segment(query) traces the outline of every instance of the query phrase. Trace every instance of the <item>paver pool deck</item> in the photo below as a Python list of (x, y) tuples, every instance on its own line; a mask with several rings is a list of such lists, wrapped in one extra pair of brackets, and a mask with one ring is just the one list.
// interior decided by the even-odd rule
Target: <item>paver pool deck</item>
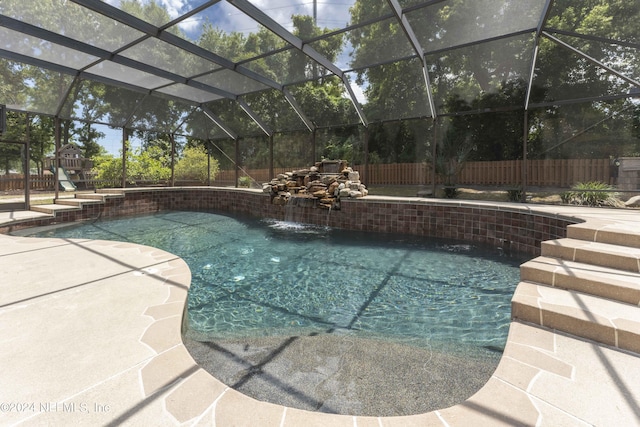
[[(28, 238), (0, 234), (0, 425), (106, 425), (175, 426), (470, 426), (519, 425), (572, 426), (640, 426), (640, 309), (634, 297), (608, 318), (597, 310), (584, 310), (595, 318), (584, 320), (602, 326), (593, 341), (556, 330), (550, 307), (563, 304), (590, 307), (591, 301), (579, 294), (554, 295), (556, 288), (534, 289), (530, 282), (515, 292), (514, 311), (523, 313), (511, 322), (508, 341), (499, 366), (485, 386), (465, 402), (433, 412), (399, 417), (365, 417), (317, 413), (256, 401), (228, 387), (198, 366), (183, 345), (181, 331), (191, 273), (183, 259), (159, 249), (127, 243), (47, 238)], [(602, 230), (628, 231), (633, 240), (640, 235), (640, 210), (617, 210), (535, 205), (536, 210), (580, 218)], [(621, 279), (624, 287), (640, 290), (637, 280), (640, 264), (636, 249), (627, 250), (631, 264), (636, 263), (636, 271)], [(35, 212), (0, 212), (0, 224), (41, 215)], [(609, 344), (605, 335), (610, 323), (614, 323), (615, 339)], [(540, 325), (523, 320), (529, 312), (540, 317)], [(575, 296), (570, 303), (560, 301), (568, 295)]]

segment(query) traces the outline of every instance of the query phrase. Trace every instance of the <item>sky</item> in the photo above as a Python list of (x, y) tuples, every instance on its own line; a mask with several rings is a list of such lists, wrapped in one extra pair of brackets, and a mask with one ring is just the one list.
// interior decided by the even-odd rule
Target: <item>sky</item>
[[(202, 23), (207, 20), (213, 25), (227, 32), (240, 32), (246, 34), (257, 31), (259, 27), (258, 23), (254, 21), (238, 9), (222, 0), (204, 11), (180, 23), (181, 30), (193, 41), (198, 39)], [(291, 16), (295, 14), (303, 14), (312, 15), (314, 0), (250, 0), (251, 3), (288, 30), (292, 30)], [(317, 0), (317, 22), (320, 27), (335, 28), (342, 28), (348, 24), (350, 19), (349, 9), (357, 0)], [(154, 0), (167, 10), (172, 20), (184, 13), (203, 4), (206, 0)], [(114, 148), (108, 147), (109, 152), (120, 150), (121, 130), (114, 130), (100, 129), (108, 135), (103, 141), (115, 140)], [(359, 86), (352, 82), (351, 87), (358, 101), (362, 103), (367, 102), (363, 91), (365, 87)], [(337, 65), (344, 67), (350, 60), (346, 54), (337, 60)], [(121, 0), (102, 0), (118, 8)], [(139, 0), (144, 3), (152, 0)]]
[[(291, 16), (295, 14), (303, 14), (312, 15), (314, 0), (250, 0), (250, 2), (288, 30), (292, 30)], [(208, 9), (206, 16), (212, 23), (227, 31), (234, 31), (246, 33), (257, 30), (257, 24), (252, 20), (226, 1), (222, 0)], [(322, 27), (335, 28), (343, 27), (350, 21), (349, 9), (357, 0), (315, 0), (317, 5), (317, 13), (318, 25)], [(154, 0), (166, 9), (172, 20), (205, 2), (205, 0)], [(185, 21), (179, 25), (190, 37), (197, 38), (198, 28), (204, 18), (198, 15)], [(120, 0), (103, 0), (117, 8), (120, 4)], [(152, 0), (140, 0), (147, 3)]]

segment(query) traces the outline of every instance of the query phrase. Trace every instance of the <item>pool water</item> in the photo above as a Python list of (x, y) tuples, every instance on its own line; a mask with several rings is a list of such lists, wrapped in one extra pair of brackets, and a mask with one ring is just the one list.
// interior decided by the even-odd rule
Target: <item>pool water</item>
[(458, 345), (503, 350), (510, 321), (510, 301), (519, 279), (519, 264), (526, 260), (526, 254), (505, 254), (499, 249), (463, 243), (401, 235), (355, 232), (269, 220), (255, 220), (201, 212), (164, 212), (146, 216), (100, 221), (40, 232), (37, 236), (115, 240), (132, 242), (156, 247), (178, 255), (186, 261), (192, 271), (192, 283), (188, 298), (188, 331), (200, 341), (246, 337), (309, 335), (328, 333), (397, 341), (419, 346)]

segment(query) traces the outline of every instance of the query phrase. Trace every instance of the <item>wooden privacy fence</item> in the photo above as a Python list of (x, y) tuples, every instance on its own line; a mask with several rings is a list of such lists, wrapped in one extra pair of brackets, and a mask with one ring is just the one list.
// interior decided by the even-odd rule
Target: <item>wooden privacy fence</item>
[[(527, 165), (527, 186), (568, 188), (579, 182), (598, 181), (610, 183), (610, 159), (560, 159), (556, 160), (528, 160)], [(521, 182), (523, 161), (519, 160), (511, 161), (483, 162), (467, 162), (457, 181), (457, 185), (502, 186), (518, 186)], [(353, 169), (360, 172), (361, 176), (367, 185), (431, 185), (431, 171), (428, 165), (423, 163), (399, 163), (397, 164), (370, 164), (367, 177), (364, 165), (352, 165)], [(0, 191), (20, 190), (24, 189), (24, 177), (20, 174), (0, 175)], [(37, 176), (31, 175), (31, 190), (45, 190), (54, 188), (54, 175)], [(235, 185), (235, 170), (221, 170), (211, 185)], [(272, 177), (267, 169), (245, 169), (249, 176), (258, 183), (269, 182)], [(274, 168), (274, 175), (303, 168), (303, 167)], [(246, 176), (242, 171), (239, 176)], [(441, 179), (436, 182), (442, 184)]]
[[(554, 187), (567, 188), (579, 182), (597, 181), (610, 183), (610, 159), (545, 159), (545, 160), (527, 160), (527, 185), (538, 187)], [(523, 161), (519, 160), (503, 161), (471, 162), (466, 163), (457, 180), (457, 185), (506, 186), (516, 186), (521, 184)], [(369, 165), (367, 177), (364, 165), (352, 165), (353, 169), (360, 172), (361, 176), (367, 185), (409, 185), (432, 184), (430, 166), (424, 163), (399, 163), (395, 164), (373, 164)], [(233, 185), (235, 181), (235, 170), (224, 170), (219, 172), (212, 185)], [(268, 182), (271, 178), (268, 169), (245, 169), (250, 177), (259, 183)], [(274, 175), (303, 168), (274, 168)], [(441, 184), (442, 180), (436, 177), (437, 183)], [(241, 172), (240, 176), (246, 175)]]
[[(25, 179), (23, 174), (9, 174), (5, 175), (0, 175), (0, 191), (24, 190)], [(30, 180), (30, 189), (35, 190), (50, 190), (54, 189), (54, 175), (48, 175), (41, 176), (37, 175), (31, 175)]]

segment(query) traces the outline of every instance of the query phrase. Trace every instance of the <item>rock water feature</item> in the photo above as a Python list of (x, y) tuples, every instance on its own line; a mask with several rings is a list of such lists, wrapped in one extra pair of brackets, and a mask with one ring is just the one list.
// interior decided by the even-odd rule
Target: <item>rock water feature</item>
[(315, 207), (340, 210), (340, 199), (346, 197), (357, 198), (366, 196), (368, 192), (365, 185), (361, 183), (359, 173), (351, 168), (345, 160), (324, 160), (309, 168), (280, 174), (268, 183), (263, 184), (263, 191), (271, 195), (273, 204)]

